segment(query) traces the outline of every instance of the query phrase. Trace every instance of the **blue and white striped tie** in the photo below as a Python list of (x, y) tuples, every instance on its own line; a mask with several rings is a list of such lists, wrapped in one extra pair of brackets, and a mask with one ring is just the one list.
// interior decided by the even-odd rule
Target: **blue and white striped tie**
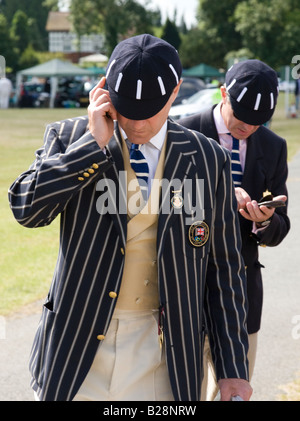
[(242, 182), (243, 173), (240, 160), (239, 144), (239, 140), (235, 138), (232, 136), (233, 141), (232, 146), (231, 161), (232, 159), (232, 175), (235, 188), (236, 187), (241, 186)]
[(147, 162), (143, 154), (139, 149), (140, 145), (138, 144), (134, 144), (132, 143), (130, 150), (130, 162), (132, 167), (136, 174), (137, 179), (138, 179), (143, 197), (146, 203), (147, 200), (148, 194), (148, 188), (149, 168)]

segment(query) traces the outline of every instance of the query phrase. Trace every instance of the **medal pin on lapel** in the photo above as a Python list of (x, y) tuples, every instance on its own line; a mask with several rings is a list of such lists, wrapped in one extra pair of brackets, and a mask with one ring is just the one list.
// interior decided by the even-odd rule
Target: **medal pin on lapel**
[(171, 198), (171, 203), (174, 209), (181, 209), (183, 205), (183, 198), (181, 194), (181, 190), (177, 190), (179, 191), (173, 191), (171, 192), (175, 195)]

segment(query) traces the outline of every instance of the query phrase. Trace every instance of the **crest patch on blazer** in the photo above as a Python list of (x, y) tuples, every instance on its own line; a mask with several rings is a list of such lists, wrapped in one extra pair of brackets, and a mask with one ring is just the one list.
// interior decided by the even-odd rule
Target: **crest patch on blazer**
[(209, 228), (207, 224), (203, 221), (197, 221), (190, 226), (188, 234), (190, 243), (194, 246), (196, 247), (200, 247), (204, 245), (207, 241), (209, 237)]

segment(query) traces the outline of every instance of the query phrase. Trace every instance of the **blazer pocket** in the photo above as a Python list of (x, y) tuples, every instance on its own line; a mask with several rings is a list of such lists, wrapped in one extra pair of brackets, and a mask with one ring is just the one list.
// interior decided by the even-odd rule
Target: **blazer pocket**
[(51, 336), (51, 332), (56, 314), (56, 313), (52, 311), (53, 306), (51, 301), (47, 301), (43, 306), (42, 314), (33, 343), (30, 360), (30, 371), (33, 377), (39, 385), (41, 387), (43, 383), (44, 373), (45, 361), (47, 357), (47, 353)]

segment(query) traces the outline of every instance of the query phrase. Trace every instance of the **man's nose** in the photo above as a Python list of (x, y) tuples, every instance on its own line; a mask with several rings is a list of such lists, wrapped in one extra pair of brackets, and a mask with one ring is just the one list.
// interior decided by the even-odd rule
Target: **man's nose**
[(251, 131), (257, 128), (258, 126), (251, 125), (246, 123), (242, 122), (242, 129), (245, 131)]
[(146, 120), (131, 120), (131, 125), (132, 129), (137, 130), (141, 129), (145, 126), (146, 122)]

